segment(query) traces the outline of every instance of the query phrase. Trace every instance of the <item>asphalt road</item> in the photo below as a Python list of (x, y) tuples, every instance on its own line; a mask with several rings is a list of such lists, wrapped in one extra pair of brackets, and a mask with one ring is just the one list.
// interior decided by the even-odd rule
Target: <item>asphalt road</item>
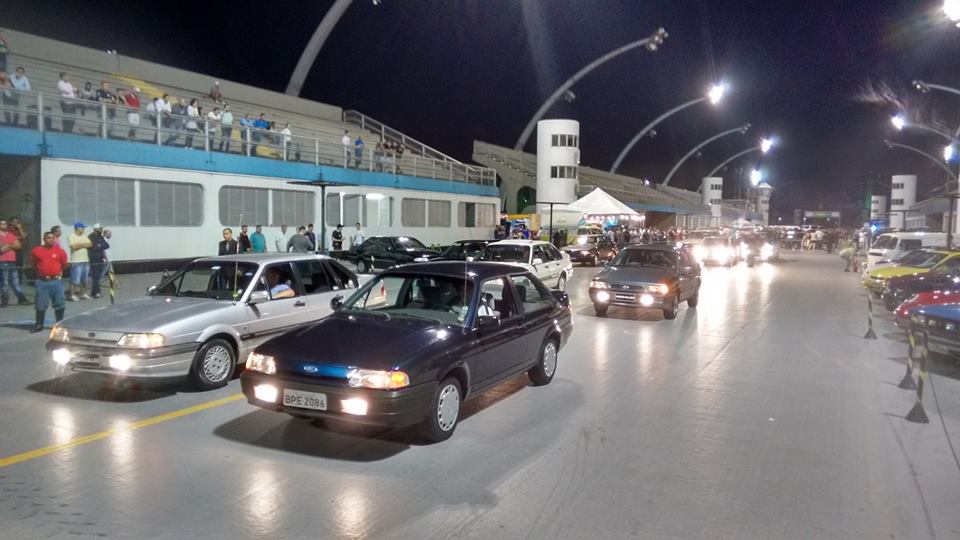
[[(917, 397), (895, 386), (903, 374), (906, 345), (886, 315), (877, 315), (878, 341), (866, 341), (866, 298), (854, 275), (843, 273), (838, 257), (794, 252), (784, 263), (706, 269), (699, 308), (682, 308), (677, 320), (664, 322), (658, 314), (612, 310), (608, 319), (595, 318), (584, 289), (593, 271), (579, 268), (569, 286), (576, 309), (574, 335), (560, 354), (558, 373), (551, 385), (534, 388), (518, 377), (467, 403), (465, 417), (451, 441), (429, 446), (402, 432), (324, 427), (255, 408), (237, 398), (238, 381), (217, 392), (197, 393), (180, 384), (142, 385), (76, 375), (59, 380), (43, 348), (45, 336), (26, 333), (31, 308), (6, 308), (0, 316), (0, 494), (0, 538), (573, 538), (960, 538), (960, 472), (945, 432), (960, 446), (960, 369), (937, 364), (930, 375), (934, 391), (923, 398), (931, 424), (912, 424), (903, 419)], [(140, 294), (157, 276), (123, 276), (121, 298)], [(93, 301), (68, 305), (69, 313), (94, 306)]]

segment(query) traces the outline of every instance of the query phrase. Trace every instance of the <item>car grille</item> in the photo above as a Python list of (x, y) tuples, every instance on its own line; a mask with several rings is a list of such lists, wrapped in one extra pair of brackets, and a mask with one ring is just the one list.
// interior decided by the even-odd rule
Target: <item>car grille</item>
[(960, 336), (960, 324), (956, 321), (937, 318), (927, 316), (926, 323), (924, 326), (928, 329), (934, 329)]
[(609, 289), (615, 292), (620, 291), (627, 291), (639, 293), (644, 292), (658, 292), (658, 285), (631, 283), (609, 283)]

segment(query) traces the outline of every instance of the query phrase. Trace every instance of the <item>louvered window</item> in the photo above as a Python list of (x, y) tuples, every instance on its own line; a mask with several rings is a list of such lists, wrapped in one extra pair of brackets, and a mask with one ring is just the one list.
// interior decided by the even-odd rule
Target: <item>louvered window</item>
[(450, 201), (430, 200), (428, 201), (428, 227), (451, 227), (451, 205)]
[(76, 175), (66, 175), (60, 178), (58, 185), (58, 212), (61, 223), (83, 222), (89, 225), (99, 223), (105, 226), (135, 226), (135, 180), (127, 178), (110, 178)]
[(271, 226), (279, 227), (284, 224), (297, 227), (301, 225), (305, 226), (314, 222), (315, 214), (315, 194), (311, 192), (299, 191), (272, 190), (272, 206), (273, 210)]
[(481, 227), (494, 227), (497, 223), (497, 218), (496, 205), (492, 204), (477, 204), (477, 209), (476, 226)]
[(426, 224), (426, 200), (422, 199), (403, 198), (401, 202), (401, 225), (407, 227), (424, 227)]
[(200, 226), (203, 222), (203, 187), (195, 184), (140, 180), (140, 226), (166, 226), (183, 227)]
[(221, 224), (225, 227), (236, 227), (242, 224), (261, 224), (269, 222), (269, 190), (260, 188), (250, 188), (235, 186), (225, 186), (220, 188), (219, 195), (219, 216)]

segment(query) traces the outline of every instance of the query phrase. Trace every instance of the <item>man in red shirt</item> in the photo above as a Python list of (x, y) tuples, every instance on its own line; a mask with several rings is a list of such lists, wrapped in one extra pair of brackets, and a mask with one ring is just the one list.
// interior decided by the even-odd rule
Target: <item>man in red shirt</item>
[(15, 232), (10, 228), (7, 220), (0, 219), (0, 307), (6, 307), (8, 303), (8, 289), (12, 289), (18, 300), (18, 305), (29, 305), (29, 302), (22, 292), (19, 281), (19, 270), (16, 263), (17, 253), (21, 248), (21, 244)]
[(140, 91), (139, 87), (134, 87), (131, 92), (127, 93), (124, 98), (126, 104), (129, 109), (127, 113), (128, 123), (130, 126), (128, 134), (128, 140), (136, 140), (136, 131), (140, 123), (140, 108), (141, 106)]
[(65, 296), (62, 275), (68, 264), (68, 257), (65, 251), (55, 244), (55, 237), (53, 233), (49, 232), (43, 234), (43, 245), (35, 247), (31, 252), (31, 259), (37, 275), (35, 308), (36, 312), (36, 323), (31, 332), (39, 332), (43, 330), (45, 313), (48, 303), (53, 305), (57, 323), (63, 319), (65, 308)]

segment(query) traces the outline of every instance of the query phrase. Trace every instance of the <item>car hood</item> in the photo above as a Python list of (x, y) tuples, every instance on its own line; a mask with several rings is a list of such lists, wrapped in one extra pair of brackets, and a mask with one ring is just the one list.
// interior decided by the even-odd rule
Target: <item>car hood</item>
[(300, 371), (303, 364), (386, 370), (398, 367), (408, 357), (443, 339), (455, 330), (441, 323), (418, 319), (394, 316), (389, 321), (377, 316), (342, 311), (333, 314), (317, 322), (291, 331), (270, 340), (257, 348), (258, 352), (272, 356), (276, 359), (279, 369), (287, 371)]
[(582, 245), (568, 245), (561, 248), (561, 251), (567, 251), (565, 252), (576, 251), (588, 251), (596, 248), (596, 245), (592, 244), (584, 244)]
[(100, 307), (65, 319), (62, 324), (67, 328), (90, 330), (106, 330), (120, 332), (152, 332), (170, 323), (179, 322), (196, 315), (205, 314), (232, 306), (232, 302), (205, 298), (161, 296), (146, 296), (117, 304)]
[(657, 283), (673, 279), (674, 276), (671, 270), (651, 267), (611, 266), (595, 275), (594, 280), (616, 283)]
[(949, 304), (929, 305), (920, 308), (919, 312), (925, 315), (952, 320), (960, 321), (960, 303), (953, 303)]
[(896, 266), (878, 269), (870, 272), (869, 276), (872, 278), (878, 278), (887, 279), (895, 277), (926, 273), (931, 269), (926, 268)]

